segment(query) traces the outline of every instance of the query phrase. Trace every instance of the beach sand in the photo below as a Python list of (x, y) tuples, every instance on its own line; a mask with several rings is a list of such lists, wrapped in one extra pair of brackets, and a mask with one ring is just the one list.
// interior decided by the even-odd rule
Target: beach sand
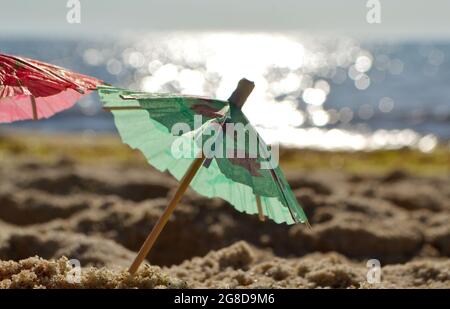
[[(355, 288), (416, 287), (450, 288), (450, 157), (447, 149), (439, 149), (429, 155), (406, 150), (371, 153), (326, 153), (313, 151), (287, 150), (282, 151), (282, 164), (292, 188), (305, 210), (313, 227), (310, 231), (303, 225), (278, 225), (270, 221), (260, 222), (257, 217), (238, 212), (221, 200), (204, 198), (191, 191), (186, 194), (163, 231), (148, 259), (150, 266), (143, 266), (135, 277), (129, 276), (125, 270), (165, 207), (177, 184), (169, 175), (159, 173), (147, 164), (140, 153), (123, 146), (117, 137), (85, 135), (32, 135), (23, 133), (0, 135), (0, 287), (5, 288), (190, 288), (204, 287), (219, 288)], [(381, 283), (368, 283), (366, 277), (368, 270), (366, 264), (369, 259), (378, 259), (381, 265)], [(78, 259), (82, 267), (80, 283), (68, 283), (67, 278), (70, 268), (66, 262), (70, 259)]]

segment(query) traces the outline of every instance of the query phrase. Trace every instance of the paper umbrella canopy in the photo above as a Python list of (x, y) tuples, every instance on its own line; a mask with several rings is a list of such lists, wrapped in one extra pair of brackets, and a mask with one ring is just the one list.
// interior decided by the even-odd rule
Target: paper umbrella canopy
[(72, 72), (63, 68), (35, 60), (10, 55), (0, 54), (0, 123), (6, 123), (20, 120), (48, 118), (56, 113), (71, 107), (83, 96), (96, 89), (97, 86), (104, 83), (102, 81), (95, 78)]
[[(306, 217), (289, 186), (280, 168), (274, 165), (267, 153), (267, 147), (244, 115), (239, 106), (231, 102), (191, 96), (184, 96), (173, 94), (160, 94), (137, 92), (111, 87), (99, 87), (98, 92), (105, 108), (113, 113), (116, 126), (123, 141), (134, 149), (138, 149), (143, 153), (150, 164), (162, 172), (168, 171), (177, 179), (181, 181), (195, 160), (195, 153), (201, 153), (212, 140), (215, 144), (208, 157), (208, 151), (203, 151), (205, 158), (189, 186), (197, 192), (207, 197), (219, 197), (230, 203), (236, 210), (250, 214), (263, 214), (277, 223), (307, 223)], [(190, 145), (189, 154), (176, 153), (180, 145)], [(246, 138), (239, 138), (239, 124), (244, 125)], [(213, 128), (224, 128), (212, 135), (208, 133)], [(234, 131), (229, 133), (229, 124), (234, 125)], [(214, 155), (220, 147), (223, 155)], [(180, 130), (184, 128), (191, 128), (190, 131)], [(257, 148), (252, 142), (257, 140)]]

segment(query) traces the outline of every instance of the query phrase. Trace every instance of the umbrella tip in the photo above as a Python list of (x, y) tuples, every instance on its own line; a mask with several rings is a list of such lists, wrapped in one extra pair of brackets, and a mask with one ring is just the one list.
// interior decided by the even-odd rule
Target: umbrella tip
[(254, 87), (254, 84), (255, 86), (254, 82), (249, 80), (244, 77), (244, 78), (241, 79), (238, 83), (238, 88), (241, 83), (243, 85), (246, 86)]
[(234, 104), (238, 107), (241, 108), (244, 104), (250, 94), (253, 90), (255, 86), (254, 82), (250, 81), (246, 78), (242, 78), (238, 83), (237, 87), (232, 94), (228, 100), (230, 102)]

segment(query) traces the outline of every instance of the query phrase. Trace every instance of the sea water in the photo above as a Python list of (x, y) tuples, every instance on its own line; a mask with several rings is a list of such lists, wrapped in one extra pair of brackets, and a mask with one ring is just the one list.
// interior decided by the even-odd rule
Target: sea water
[[(0, 39), (0, 52), (34, 58), (100, 78), (113, 85), (151, 92), (171, 92), (215, 97), (226, 100), (241, 77), (255, 81), (256, 87), (244, 107), (244, 112), (269, 143), (277, 142), (294, 147), (334, 150), (363, 150), (411, 147), (430, 152), (439, 142), (447, 145), (450, 138), (450, 42), (420, 41), (383, 42), (379, 41), (361, 41), (348, 37), (320, 37), (299, 33), (175, 32), (165, 32), (134, 36), (114, 36), (97, 40), (61, 40), (28, 38)], [(36, 122), (28, 121), (0, 126), (1, 129), (28, 129), (50, 132), (81, 132), (116, 131), (110, 113), (102, 111), (97, 96), (92, 94), (80, 101), (76, 107), (48, 119)]]

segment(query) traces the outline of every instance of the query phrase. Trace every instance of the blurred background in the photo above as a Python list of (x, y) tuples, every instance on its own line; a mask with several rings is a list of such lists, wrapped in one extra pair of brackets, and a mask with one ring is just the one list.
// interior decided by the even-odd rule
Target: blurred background
[[(12, 2), (1, 0), (1, 6), (6, 13), (0, 21), (0, 48), (2, 52), (39, 59), (103, 79), (113, 85), (154, 92), (174, 92), (209, 96), (226, 99), (242, 76), (255, 81), (257, 87), (243, 110), (269, 142), (278, 141), (289, 146), (338, 150), (366, 150), (411, 147), (428, 153), (440, 142), (447, 144), (450, 137), (450, 89), (448, 83), (450, 72), (450, 21), (447, 14), (450, 8), (448, 1), (438, 0), (426, 5), (421, 1), (380, 1), (380, 23), (369, 23), (367, 17), (373, 9), (372, 1), (350, 0), (344, 4), (321, 0), (317, 1), (217, 1), (209, 2), (189, 0), (149, 1), (81, 1), (80, 23), (69, 23), (66, 18), (73, 6), (71, 1), (42, 0), (38, 2), (22, 0)], [(80, 103), (77, 107), (46, 121), (20, 123), (1, 127), (51, 131), (114, 131), (111, 115), (102, 112), (95, 93)]]
[[(450, 287), (450, 37), (449, 0), (387, 0), (306, 1), (294, 0), (163, 0), (69, 0), (0, 0), (0, 52), (34, 58), (102, 79), (113, 85), (152, 92), (169, 92), (210, 96), (226, 100), (242, 77), (254, 80), (256, 87), (244, 107), (244, 112), (267, 141), (282, 143), (280, 163), (296, 197), (304, 209), (312, 226), (278, 224), (239, 212), (222, 200), (205, 198), (189, 190), (173, 214), (148, 258), (151, 264), (167, 267), (153, 270), (155, 275), (163, 271), (176, 280), (156, 284), (173, 287), (180, 279), (190, 287), (332, 287)], [(157, 222), (177, 186), (173, 178), (150, 167), (143, 155), (120, 142), (110, 113), (103, 112), (96, 93), (86, 97), (74, 107), (49, 119), (0, 125), (0, 260), (21, 260), (37, 255), (45, 259), (76, 258), (85, 266), (128, 267), (152, 226)], [(44, 270), (50, 265), (36, 259), (18, 265), (0, 263), (0, 287), (46, 286), (54, 282), (41, 274), (53, 273), (28, 268), (41, 263)], [(367, 260), (377, 259), (382, 267), (382, 282), (374, 285), (367, 284)], [(114, 274), (106, 272), (87, 276), (86, 287), (113, 287), (114, 278), (96, 279)], [(80, 3), (80, 23), (68, 23), (74, 16), (75, 3)], [(149, 287), (145, 274), (132, 285)], [(27, 268), (22, 276), (15, 276), (19, 269)], [(369, 23), (376, 20), (379, 5), (379, 23)]]

